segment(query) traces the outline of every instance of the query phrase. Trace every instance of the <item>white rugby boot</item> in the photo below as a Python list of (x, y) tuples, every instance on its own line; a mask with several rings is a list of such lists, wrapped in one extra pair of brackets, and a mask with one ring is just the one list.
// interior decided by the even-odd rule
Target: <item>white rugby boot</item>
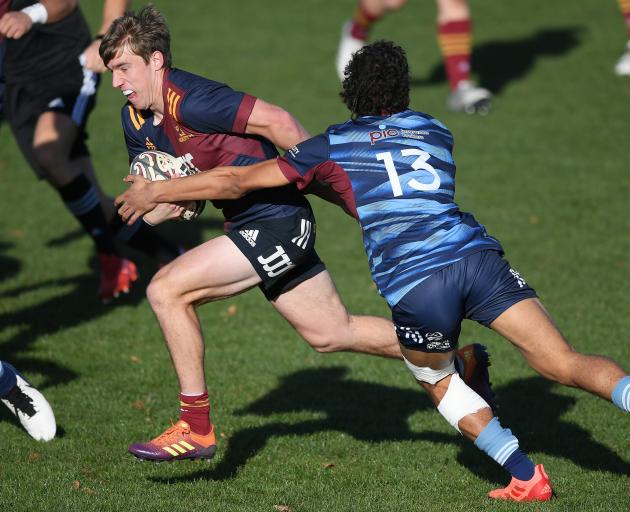
[(5, 372), (8, 367), (16, 373), (16, 385), (7, 392), (0, 400), (17, 418), (21, 424), (30, 436), (39, 441), (48, 441), (54, 438), (56, 431), (56, 424), (54, 414), (51, 407), (43, 395), (27, 381), (11, 366), (4, 362)]
[(490, 109), (492, 95), (487, 89), (477, 86), (472, 82), (468, 80), (461, 80), (455, 89), (450, 92), (447, 102), (448, 109), (457, 112), (464, 112), (470, 114), (479, 114), (484, 115), (488, 113)]

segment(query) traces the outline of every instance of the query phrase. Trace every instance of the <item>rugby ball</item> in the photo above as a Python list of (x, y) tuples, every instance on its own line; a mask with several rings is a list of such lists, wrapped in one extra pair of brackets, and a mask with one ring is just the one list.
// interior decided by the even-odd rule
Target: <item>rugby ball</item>
[[(138, 154), (133, 160), (130, 166), (130, 174), (135, 175), (141, 175), (150, 181), (165, 180), (192, 175), (199, 172), (196, 168), (188, 163), (185, 159), (175, 157), (165, 152), (153, 150), (149, 150)], [(203, 211), (205, 207), (205, 200), (196, 200), (179, 203), (185, 208), (179, 218), (189, 221), (196, 219)]]

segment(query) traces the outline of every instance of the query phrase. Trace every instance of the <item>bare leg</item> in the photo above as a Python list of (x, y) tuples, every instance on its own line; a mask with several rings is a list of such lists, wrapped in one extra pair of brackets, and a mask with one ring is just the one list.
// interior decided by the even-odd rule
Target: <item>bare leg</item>
[(279, 312), (312, 347), (319, 352), (350, 351), (400, 359), (401, 355), (393, 324), (387, 319), (378, 317), (350, 315), (347, 311), (339, 296), (329, 273), (324, 271), (281, 295), (272, 303)]
[(470, 18), (470, 12), (467, 0), (437, 0), (437, 22), (440, 24), (456, 21), (467, 20)]
[(195, 308), (199, 304), (232, 296), (251, 288), (259, 283), (260, 279), (247, 259), (227, 236), (219, 236), (187, 252), (164, 267), (155, 275), (147, 289), (147, 296), (161, 328), (176, 371), (182, 393), (193, 395), (203, 393), (206, 387), (204, 368), (204, 342), (200, 324)]
[(568, 386), (578, 387), (610, 401), (614, 386), (627, 374), (614, 362), (605, 356), (581, 354), (568, 344), (538, 299), (527, 299), (514, 305), (498, 317), (490, 326), (494, 330), (506, 338), (518, 348), (531, 367), (544, 377)]

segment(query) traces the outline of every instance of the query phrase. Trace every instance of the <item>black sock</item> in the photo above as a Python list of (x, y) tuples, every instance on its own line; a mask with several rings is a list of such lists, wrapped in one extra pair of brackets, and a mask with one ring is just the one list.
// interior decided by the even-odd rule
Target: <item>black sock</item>
[(100, 204), (100, 198), (97, 190), (82, 173), (68, 184), (57, 189), (67, 209), (71, 212), (94, 241), (98, 253), (103, 253), (112, 254), (116, 253), (115, 244)]
[(140, 251), (146, 254), (161, 264), (168, 263), (177, 257), (181, 252), (177, 246), (161, 236), (150, 226), (141, 219), (138, 219), (132, 226), (126, 226), (117, 214), (110, 224), (110, 228), (116, 239), (135, 249)]

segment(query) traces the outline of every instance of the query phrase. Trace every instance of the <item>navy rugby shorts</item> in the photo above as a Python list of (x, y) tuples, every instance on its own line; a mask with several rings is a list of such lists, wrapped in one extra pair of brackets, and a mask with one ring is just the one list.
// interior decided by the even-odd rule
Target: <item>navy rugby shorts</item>
[(229, 231), (227, 235), (248, 259), (262, 280), (259, 286), (267, 299), (271, 301), (292, 288), (325, 270), (325, 266), (315, 251), (315, 220), (311, 208), (301, 208), (297, 214), (288, 217), (254, 220)]
[(484, 250), (469, 255), (458, 261), (438, 271), (420, 283), (402, 298), (392, 309), (392, 317), (400, 343), (408, 349), (426, 352), (447, 352), (453, 350), (457, 345), (463, 318), (476, 321), (487, 327), (500, 315), (516, 303), (528, 298), (536, 298), (536, 293), (502, 256), (500, 252), (493, 250)]

